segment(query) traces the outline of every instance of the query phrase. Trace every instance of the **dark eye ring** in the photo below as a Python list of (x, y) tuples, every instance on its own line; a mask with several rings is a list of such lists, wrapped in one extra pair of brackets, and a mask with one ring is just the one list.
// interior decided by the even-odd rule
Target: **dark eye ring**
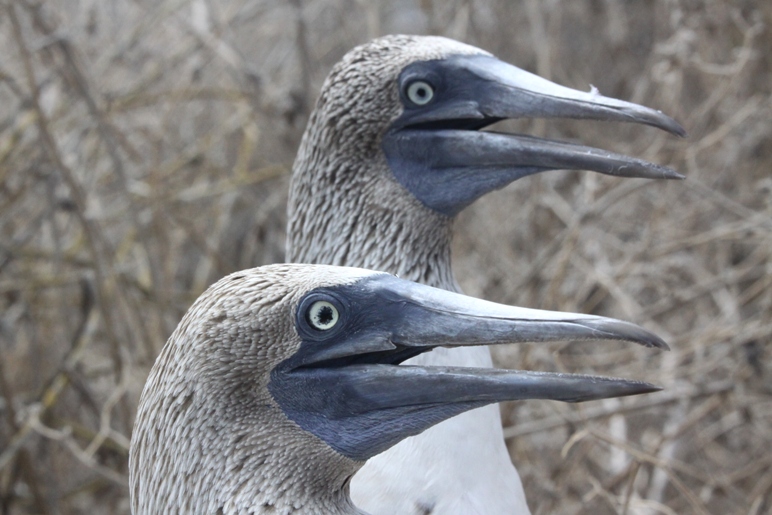
[(406, 89), (406, 96), (414, 105), (422, 106), (428, 104), (433, 99), (434, 93), (434, 88), (427, 82), (418, 80), (409, 84)]

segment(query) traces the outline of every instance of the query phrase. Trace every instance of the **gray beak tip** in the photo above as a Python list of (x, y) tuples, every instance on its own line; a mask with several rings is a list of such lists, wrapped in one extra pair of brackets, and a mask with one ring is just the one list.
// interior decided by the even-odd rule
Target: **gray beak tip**
[(639, 386), (633, 394), (635, 395), (640, 394), (645, 394), (658, 392), (664, 390), (664, 388), (660, 386), (645, 382), (641, 382)]
[(663, 114), (663, 117), (667, 117), (667, 123), (662, 123), (662, 128), (668, 132), (679, 137), (684, 138), (688, 137), (688, 134), (684, 127), (674, 119)]
[(646, 394), (662, 391), (662, 387), (642, 381), (593, 376), (567, 375), (565, 383), (543, 398), (573, 403)]
[(663, 350), (670, 350), (670, 348), (664, 340), (657, 335), (637, 325), (628, 322), (600, 317), (600, 318), (581, 321), (581, 325), (596, 331), (596, 339), (609, 339), (633, 342), (648, 348), (655, 348)]
[(642, 342), (642, 345), (647, 348), (654, 348), (658, 349), (662, 351), (671, 351), (671, 349), (667, 343), (660, 339), (652, 340)]
[(670, 180), (685, 180), (686, 176), (670, 168), (666, 167), (660, 167), (663, 175), (659, 178)]
[(662, 391), (663, 387), (649, 383), (645, 382), (639, 382), (641, 383), (636, 383), (634, 387), (630, 390), (627, 396), (652, 393)]
[(667, 343), (662, 339), (658, 336), (652, 333), (648, 333), (646, 339), (642, 339), (645, 347), (650, 348), (656, 348), (665, 351), (670, 351), (671, 349)]
[[(603, 396), (599, 396), (595, 398), (597, 400), (612, 397), (610, 394), (613, 390), (613, 397), (619, 397), (639, 395), (652, 393), (662, 391), (662, 387), (647, 382), (621, 379), (609, 379), (609, 385), (615, 386), (605, 391)], [(581, 400), (594, 400), (589, 398)]]

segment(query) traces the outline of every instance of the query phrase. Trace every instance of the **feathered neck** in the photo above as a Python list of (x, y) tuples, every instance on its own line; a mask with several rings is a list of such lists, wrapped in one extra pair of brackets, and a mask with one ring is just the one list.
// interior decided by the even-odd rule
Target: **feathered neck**
[(371, 153), (363, 157), (342, 155), (329, 147), (322, 153), (323, 138), (315, 138), (312, 130), (303, 140), (294, 166), (288, 206), (287, 260), (291, 262), (326, 264), (359, 267), (388, 272), (410, 280), (449, 290), (458, 290), (451, 269), (452, 219), (426, 207), (392, 177), (385, 159)]

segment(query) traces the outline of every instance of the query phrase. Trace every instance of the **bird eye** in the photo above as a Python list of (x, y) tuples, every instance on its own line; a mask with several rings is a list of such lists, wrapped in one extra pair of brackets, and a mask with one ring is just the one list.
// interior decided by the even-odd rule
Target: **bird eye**
[(323, 331), (331, 329), (337, 324), (339, 317), (338, 309), (330, 302), (320, 300), (312, 303), (307, 313), (308, 321), (313, 328)]
[(425, 105), (432, 100), (434, 93), (434, 89), (429, 83), (422, 81), (414, 81), (407, 87), (406, 92), (408, 99), (413, 103), (419, 106)]

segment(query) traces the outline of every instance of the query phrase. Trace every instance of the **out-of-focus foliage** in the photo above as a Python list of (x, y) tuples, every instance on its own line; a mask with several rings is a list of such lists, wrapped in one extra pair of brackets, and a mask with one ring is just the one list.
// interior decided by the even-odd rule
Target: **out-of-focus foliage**
[(503, 129), (586, 143), (673, 166), (689, 177), (684, 183), (625, 180), (578, 172), (551, 172), (523, 180), (478, 202), (459, 217), (454, 253), (457, 275), (466, 293), (512, 304), (610, 315), (640, 323), (667, 338), (674, 350), (662, 354), (617, 343), (525, 346), (496, 351), (499, 366), (598, 373), (646, 379), (666, 387), (661, 394), (575, 406), (536, 401), (505, 405), (502, 412), (511, 450), (535, 513), (664, 513), (765, 514), (772, 508), (772, 127), (772, 3), (767, 1), (653, 0), (627, 1), (452, 0), (448, 1), (280, 0), (1, 0), (0, 5), (0, 343), (0, 513), (128, 513), (127, 450), (136, 403), (150, 365), (189, 304), (211, 282), (233, 270), (282, 260), (288, 175), (299, 137), (325, 74), (348, 49), (378, 35), (397, 32), (442, 34), (488, 49), (503, 59), (575, 88), (598, 87), (602, 93), (657, 107), (680, 120), (691, 134), (683, 141), (650, 128), (572, 121), (512, 121)]

